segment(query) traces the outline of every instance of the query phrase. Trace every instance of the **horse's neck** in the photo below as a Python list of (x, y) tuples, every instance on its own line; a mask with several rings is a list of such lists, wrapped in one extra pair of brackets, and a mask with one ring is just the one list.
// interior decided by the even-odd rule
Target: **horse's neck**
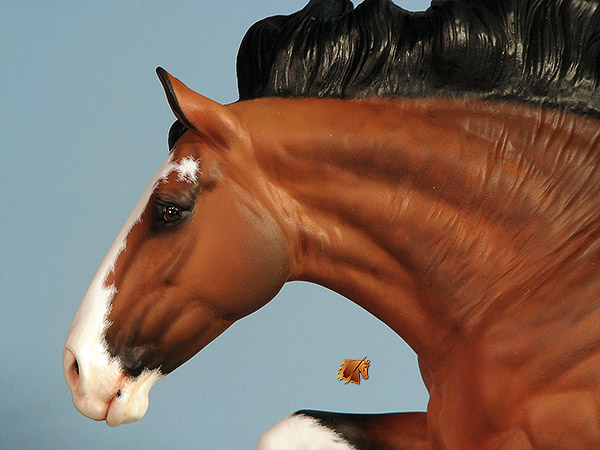
[[(597, 262), (598, 205), (600, 133), (597, 121), (569, 115), (510, 105), (492, 107), (476, 102), (437, 100), (376, 100), (366, 101), (265, 99), (256, 101), (250, 127), (259, 163), (267, 177), (285, 199), (276, 206), (290, 234), (295, 236), (296, 277), (325, 285), (360, 304), (404, 337), (423, 358), (431, 359), (446, 351), (456, 335), (475, 326), (490, 306), (507, 296), (518, 298), (547, 284), (552, 276), (559, 276), (566, 263), (581, 263), (586, 253), (590, 263)], [(549, 288), (545, 294), (565, 295)]]

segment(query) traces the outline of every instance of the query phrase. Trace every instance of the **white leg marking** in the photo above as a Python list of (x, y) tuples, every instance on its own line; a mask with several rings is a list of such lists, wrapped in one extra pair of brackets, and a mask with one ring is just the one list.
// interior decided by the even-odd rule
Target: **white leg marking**
[(278, 423), (262, 434), (257, 443), (256, 450), (355, 450), (357, 449), (336, 433), (328, 428), (323, 426), (314, 418), (302, 415), (290, 415)]

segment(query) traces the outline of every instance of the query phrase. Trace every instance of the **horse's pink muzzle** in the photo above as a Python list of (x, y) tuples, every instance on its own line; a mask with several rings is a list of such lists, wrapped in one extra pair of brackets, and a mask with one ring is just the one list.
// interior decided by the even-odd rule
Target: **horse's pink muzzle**
[(105, 420), (109, 426), (116, 426), (137, 421), (145, 414), (148, 406), (148, 396), (151, 386), (163, 376), (156, 371), (146, 371), (136, 378), (127, 377), (120, 369), (116, 362), (112, 361), (108, 364), (95, 364), (90, 360), (94, 358), (83, 358), (65, 346), (63, 357), (63, 364), (65, 379), (72, 393), (74, 406), (85, 416), (94, 420)]

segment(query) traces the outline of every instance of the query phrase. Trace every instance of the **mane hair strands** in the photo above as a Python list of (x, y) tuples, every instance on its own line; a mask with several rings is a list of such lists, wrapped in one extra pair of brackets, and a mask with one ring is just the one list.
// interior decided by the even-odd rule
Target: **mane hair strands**
[(431, 96), (511, 100), (557, 108), (600, 117), (600, 0), (436, 0), (426, 12), (408, 12), (388, 0), (366, 0), (355, 8), (349, 0), (311, 0), (304, 9), (291, 15), (267, 18), (253, 25), (244, 38), (239, 51), (237, 68), (240, 100), (264, 97), (317, 97), (321, 98), (410, 97)]

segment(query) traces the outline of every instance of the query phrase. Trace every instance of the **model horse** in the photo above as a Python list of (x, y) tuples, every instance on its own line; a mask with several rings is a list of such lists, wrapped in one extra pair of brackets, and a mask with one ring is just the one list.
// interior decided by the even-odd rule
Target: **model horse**
[(288, 280), (308, 280), (338, 291), (386, 323), (414, 348), (430, 397), (427, 412), (365, 415), (301, 411), (282, 420), (259, 439), (259, 448), (412, 449), (600, 449), (600, 10), (598, 0), (460, 0), (437, 2), (425, 13), (408, 13), (387, 0), (367, 0), (355, 9), (348, 0), (312, 0), (300, 13), (266, 19), (253, 26), (243, 40), (238, 59), (240, 101), (224, 106), (199, 95), (160, 68), (158, 74), (177, 120), (169, 135), (170, 156), (146, 189), (94, 278), (75, 317), (64, 348), (64, 370), (76, 407), (85, 415), (113, 426), (138, 420), (146, 411), (150, 386), (185, 362), (239, 319), (264, 306)]

